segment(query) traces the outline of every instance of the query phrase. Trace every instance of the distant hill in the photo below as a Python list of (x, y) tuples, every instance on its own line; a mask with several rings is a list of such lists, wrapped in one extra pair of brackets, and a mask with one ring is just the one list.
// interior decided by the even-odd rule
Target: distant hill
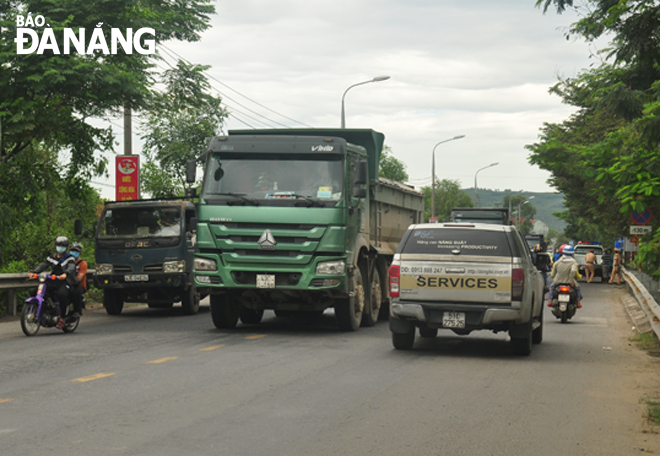
[[(511, 195), (521, 195), (527, 197), (535, 196), (530, 202), (536, 209), (536, 218), (546, 223), (550, 227), (562, 233), (565, 227), (565, 222), (553, 216), (553, 212), (560, 212), (565, 210), (563, 203), (564, 198), (563, 194), (557, 193), (539, 193), (507, 190), (501, 191), (497, 191), (479, 188), (478, 193), (480, 207), (493, 207), (497, 204), (501, 206), (504, 196)], [(474, 196), (474, 187), (462, 190), (472, 197)]]

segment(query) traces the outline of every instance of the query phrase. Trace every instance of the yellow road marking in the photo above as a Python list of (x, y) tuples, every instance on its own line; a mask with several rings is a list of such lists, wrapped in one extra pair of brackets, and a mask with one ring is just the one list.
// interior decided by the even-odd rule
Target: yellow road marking
[(72, 380), (72, 381), (77, 382), (86, 382), (111, 376), (116, 375), (113, 373), (100, 373), (95, 375), (84, 377)]
[(251, 340), (258, 339), (266, 336), (264, 335), (266, 334), (259, 334), (261, 335), (256, 335), (245, 337), (246, 340)]
[(4, 403), (12, 401), (14, 399), (0, 399), (0, 403)]
[(210, 351), (224, 347), (224, 345), (214, 345), (216, 346), (211, 346), (204, 348), (200, 349), (200, 351)]
[(163, 363), (169, 361), (179, 359), (176, 357), (166, 357), (164, 358), (163, 358), (147, 362), (146, 364), (156, 364)]

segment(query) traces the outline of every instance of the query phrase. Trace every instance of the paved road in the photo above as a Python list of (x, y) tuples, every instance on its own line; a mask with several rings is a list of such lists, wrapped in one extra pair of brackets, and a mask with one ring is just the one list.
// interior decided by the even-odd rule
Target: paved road
[(348, 334), (335, 330), (331, 313), (312, 320), (279, 319), (269, 312), (261, 326), (240, 326), (228, 332), (213, 328), (207, 306), (195, 317), (180, 317), (180, 309), (154, 310), (141, 307), (128, 309), (119, 317), (108, 317), (102, 310), (88, 311), (77, 332), (69, 335), (45, 328), (34, 338), (23, 337), (18, 322), (0, 323), (0, 452), (3, 456), (32, 454), (73, 455), (380, 455), (631, 455), (646, 451), (660, 451), (659, 437), (644, 433), (642, 397), (658, 373), (646, 356), (627, 341), (632, 330), (619, 301), (621, 287), (584, 283), (585, 306), (571, 323), (562, 326), (546, 309), (545, 340), (527, 359), (511, 356), (507, 335), (479, 332), (463, 338), (444, 331), (434, 340), (418, 339), (412, 352), (393, 351), (386, 323)]

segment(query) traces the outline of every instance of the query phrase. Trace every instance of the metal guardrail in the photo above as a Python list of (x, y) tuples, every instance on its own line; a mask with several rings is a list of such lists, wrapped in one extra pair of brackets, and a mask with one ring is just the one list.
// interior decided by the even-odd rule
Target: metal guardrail
[(624, 267), (622, 268), (624, 281), (628, 284), (631, 293), (637, 301), (640, 307), (646, 315), (655, 334), (660, 338), (660, 306), (658, 303), (640, 280)]
[[(0, 274), (0, 291), (7, 291), (6, 302), (6, 315), (11, 316), (15, 316), (17, 311), (16, 291), (20, 289), (26, 289), (38, 287), (38, 281), (27, 281), (29, 273), (24, 273)], [(92, 269), (87, 271), (87, 280), (88, 284), (92, 284), (95, 271)]]

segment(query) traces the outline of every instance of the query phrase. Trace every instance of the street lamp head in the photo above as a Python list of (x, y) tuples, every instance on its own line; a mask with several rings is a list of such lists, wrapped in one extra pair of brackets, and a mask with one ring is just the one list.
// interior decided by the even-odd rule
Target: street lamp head
[(499, 165), (499, 162), (495, 162), (497, 163), (491, 163), (493, 164), (489, 165), (491, 167)]
[(383, 81), (389, 79), (391, 76), (378, 76), (369, 80), (357, 83), (350, 86), (345, 90), (342, 96), (341, 103), (341, 129), (345, 128), (345, 105), (344, 101), (346, 94), (351, 88), (362, 85), (370, 83)]
[(450, 139), (454, 140), (461, 139), (465, 137), (465, 135), (460, 135), (456, 136)]

